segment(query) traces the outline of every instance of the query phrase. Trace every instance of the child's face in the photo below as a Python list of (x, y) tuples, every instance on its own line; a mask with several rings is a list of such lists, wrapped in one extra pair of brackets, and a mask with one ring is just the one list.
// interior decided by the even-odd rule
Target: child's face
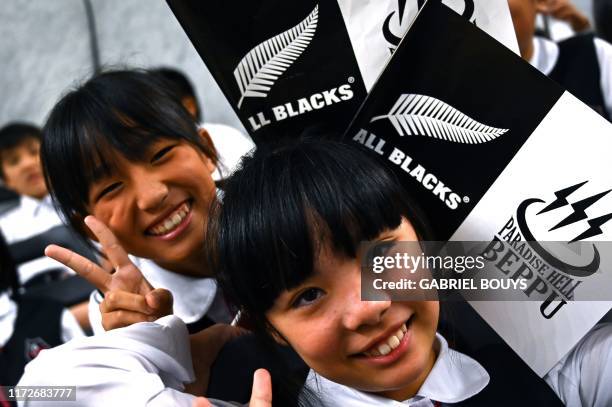
[(146, 162), (131, 162), (117, 154), (114, 159), (117, 164), (117, 173), (92, 183), (88, 198), (90, 212), (109, 226), (127, 252), (136, 256), (151, 259), (163, 267), (182, 274), (203, 275), (205, 271), (202, 265), (204, 236), (210, 202), (216, 197), (216, 190), (211, 174), (215, 168), (213, 162), (201, 151), (187, 142), (167, 139), (161, 139), (150, 146)]
[(39, 152), (40, 148), (40, 141), (36, 138), (32, 137), (27, 139), (14, 147), (0, 152), (5, 185), (20, 195), (24, 195), (40, 199), (47, 195), (47, 189), (45, 183), (41, 165)]
[[(333, 381), (365, 391), (380, 393), (384, 396), (400, 400), (410, 397), (416, 392), (431, 369), (435, 359), (433, 344), (438, 321), (439, 306), (437, 302), (419, 302), (361, 301), (361, 267), (359, 258), (353, 259), (333, 253), (329, 247), (325, 247), (319, 256), (314, 275), (297, 288), (283, 292), (267, 315), (269, 321), (310, 367), (323, 376)], [(409, 222), (404, 220), (397, 229), (384, 232), (375, 240), (386, 241), (417, 241), (417, 235)], [(391, 351), (382, 357), (376, 350)]]

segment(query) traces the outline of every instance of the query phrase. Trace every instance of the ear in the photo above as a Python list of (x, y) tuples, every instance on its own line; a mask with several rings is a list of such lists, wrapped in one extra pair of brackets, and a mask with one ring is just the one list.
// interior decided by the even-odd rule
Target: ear
[[(201, 126), (198, 130), (199, 135), (203, 144), (207, 146), (217, 153), (217, 152), (211, 137), (206, 129)], [(209, 157), (204, 154), (207, 161), (206, 162), (207, 167), (211, 174), (216, 170), (217, 166), (215, 162)]]
[(183, 98), (182, 98), (181, 102), (183, 106), (189, 113), (193, 118), (197, 120), (198, 118), (198, 108), (196, 100), (192, 97), (191, 96), (187, 96)]
[(270, 326), (269, 331), (269, 332), (271, 336), (274, 340), (277, 343), (283, 346), (290, 346), (286, 339), (285, 339), (281, 333), (277, 331), (274, 327)]

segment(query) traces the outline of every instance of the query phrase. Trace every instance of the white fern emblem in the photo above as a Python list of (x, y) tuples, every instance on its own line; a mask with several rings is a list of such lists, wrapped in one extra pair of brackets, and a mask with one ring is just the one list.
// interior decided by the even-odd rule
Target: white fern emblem
[(495, 139), (507, 132), (508, 130), (485, 125), (473, 119), (446, 103), (433, 97), (416, 94), (402, 94), (387, 115), (377, 116), (371, 119), (371, 122), (388, 118), (398, 132), (400, 136), (421, 135), (459, 143), (474, 144), (484, 143)]
[(279, 77), (290, 67), (309, 45), (316, 31), (318, 20), (318, 4), (309, 15), (298, 25), (259, 44), (244, 56), (234, 71), (234, 75), (240, 89), (241, 97), (238, 103), (239, 109), (245, 97), (266, 97), (271, 88)]

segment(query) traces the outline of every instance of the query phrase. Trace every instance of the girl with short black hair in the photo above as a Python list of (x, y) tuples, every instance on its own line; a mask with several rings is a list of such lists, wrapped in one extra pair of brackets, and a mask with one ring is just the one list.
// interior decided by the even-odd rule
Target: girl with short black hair
[[(154, 287), (171, 290), (174, 294), (174, 312), (188, 323), (191, 331), (196, 332), (218, 321), (227, 321), (230, 317), (218, 294), (212, 271), (204, 266), (204, 236), (210, 203), (216, 199), (216, 187), (211, 175), (217, 164), (217, 153), (206, 131), (198, 128), (194, 119), (184, 108), (175, 94), (157, 74), (142, 70), (119, 70), (105, 72), (95, 76), (64, 96), (53, 108), (45, 125), (41, 154), (47, 183), (54, 201), (67, 221), (85, 238), (95, 238), (83, 221), (89, 215), (93, 215), (110, 229), (119, 244), (132, 256), (130, 260), (141, 271), (133, 274), (133, 293), (146, 294), (153, 292), (146, 302), (140, 301), (125, 291), (126, 286), (118, 282), (121, 278), (114, 274), (102, 288), (103, 293), (115, 291), (103, 299), (99, 293), (92, 293), (89, 316), (95, 333), (141, 321), (155, 319), (162, 304)], [(47, 255), (64, 262), (70, 253), (57, 247), (47, 249)]]

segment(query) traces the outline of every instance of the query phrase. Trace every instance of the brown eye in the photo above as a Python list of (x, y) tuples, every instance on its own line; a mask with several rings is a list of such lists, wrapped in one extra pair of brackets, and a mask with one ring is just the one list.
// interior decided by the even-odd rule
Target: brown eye
[(160, 160), (175, 147), (175, 145), (171, 145), (165, 147), (161, 149), (156, 153), (155, 153), (151, 159), (151, 163), (154, 163)]
[(311, 305), (323, 296), (325, 295), (325, 291), (319, 288), (313, 287), (307, 289), (300, 294), (295, 300), (292, 305), (293, 308), (299, 308), (305, 306)]
[(110, 185), (105, 188), (99, 193), (95, 199), (95, 201), (97, 201), (114, 191), (120, 187), (121, 183), (117, 182)]

